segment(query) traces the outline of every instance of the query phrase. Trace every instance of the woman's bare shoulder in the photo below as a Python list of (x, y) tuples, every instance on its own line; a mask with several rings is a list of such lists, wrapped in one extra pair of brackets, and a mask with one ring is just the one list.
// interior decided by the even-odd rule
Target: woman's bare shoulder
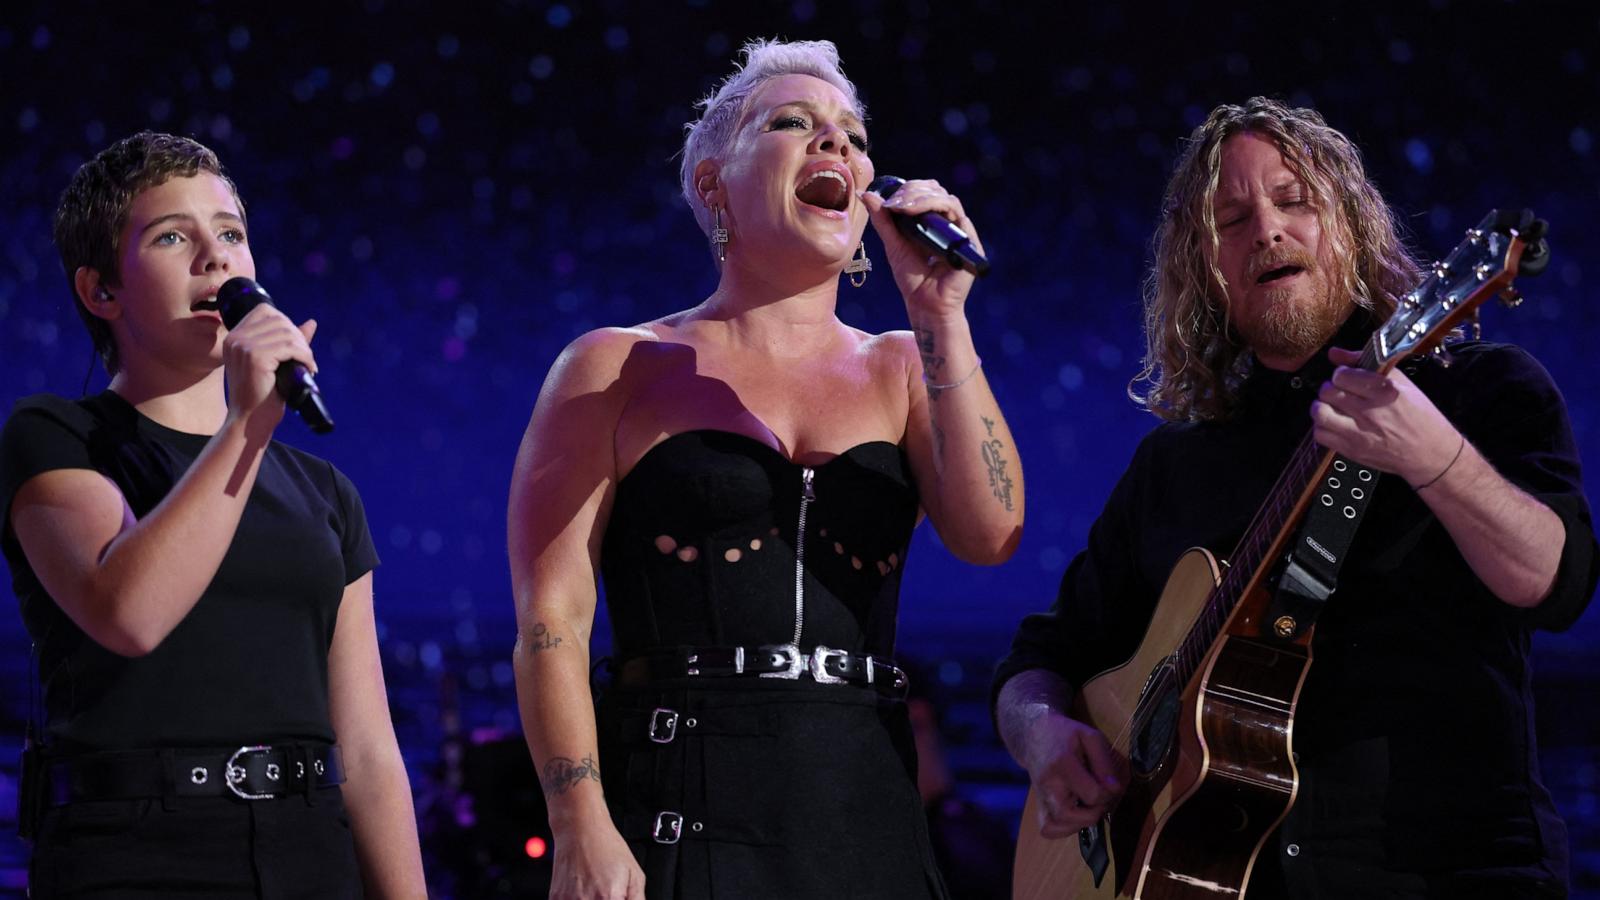
[(649, 324), (626, 327), (602, 327), (584, 333), (567, 345), (552, 366), (546, 384), (570, 384), (574, 387), (591, 387), (597, 382), (612, 382), (619, 376), (625, 363), (642, 344), (655, 344), (660, 340)]
[(875, 334), (862, 332), (858, 351), (867, 356), (872, 366), (880, 371), (891, 372), (901, 375), (909, 374), (918, 365), (919, 349), (915, 335), (910, 330), (894, 330)]

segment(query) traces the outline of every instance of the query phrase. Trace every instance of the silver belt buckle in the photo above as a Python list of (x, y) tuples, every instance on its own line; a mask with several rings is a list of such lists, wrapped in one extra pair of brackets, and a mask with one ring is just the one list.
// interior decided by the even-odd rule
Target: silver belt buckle
[(797, 680), (806, 667), (806, 655), (801, 653), (797, 645), (793, 644), (785, 644), (764, 647), (760, 648), (762, 653), (775, 654), (780, 654), (787, 659), (787, 667), (780, 671), (759, 673), (760, 678), (778, 678), (790, 680)]
[(651, 715), (648, 731), (649, 741), (659, 744), (671, 743), (674, 739), (679, 717), (677, 711), (665, 708), (656, 707)]
[(670, 811), (659, 811), (656, 817), (652, 831), (652, 837), (657, 843), (666, 844), (674, 844), (678, 842), (681, 835), (683, 816), (678, 813)]
[(841, 684), (847, 682), (843, 676), (835, 676), (827, 672), (825, 668), (825, 663), (828, 658), (835, 657), (842, 660), (848, 656), (848, 652), (844, 650), (834, 649), (819, 645), (814, 648), (810, 656), (810, 671), (814, 681), (823, 684)]
[(247, 777), (246, 769), (241, 765), (237, 765), (240, 758), (249, 754), (270, 752), (272, 747), (264, 745), (241, 746), (229, 757), (224, 767), (224, 783), (228, 790), (242, 799), (251, 800), (270, 799), (276, 795), (269, 793), (254, 794), (244, 791), (239, 786)]

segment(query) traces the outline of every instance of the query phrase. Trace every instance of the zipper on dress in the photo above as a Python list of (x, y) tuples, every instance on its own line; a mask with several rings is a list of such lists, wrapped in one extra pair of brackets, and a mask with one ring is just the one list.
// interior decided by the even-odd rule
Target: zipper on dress
[(796, 612), (794, 634), (792, 642), (796, 648), (800, 645), (803, 627), (804, 603), (804, 582), (805, 532), (809, 505), (816, 500), (813, 484), (815, 473), (812, 467), (803, 467), (802, 472), (802, 492), (799, 510), (796, 544), (795, 597), (795, 606)]

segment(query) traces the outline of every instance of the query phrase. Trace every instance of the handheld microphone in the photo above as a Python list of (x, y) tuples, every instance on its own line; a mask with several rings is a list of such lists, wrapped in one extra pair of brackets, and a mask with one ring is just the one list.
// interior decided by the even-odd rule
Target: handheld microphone
[[(279, 365), (276, 372), (276, 390), (290, 408), (294, 409), (315, 433), (327, 433), (333, 429), (334, 424), (313, 376), (301, 362), (287, 359)], [(262, 304), (275, 305), (269, 294), (253, 279), (243, 276), (236, 276), (223, 283), (218, 290), (217, 301), (223, 322), (231, 331), (255, 307)]]
[[(908, 238), (938, 255), (954, 267), (965, 269), (977, 276), (986, 275), (990, 268), (990, 263), (974, 246), (969, 235), (942, 215), (931, 210), (914, 216), (890, 211), (898, 230)], [(884, 175), (875, 179), (866, 189), (885, 199), (891, 197), (907, 181), (896, 176)]]

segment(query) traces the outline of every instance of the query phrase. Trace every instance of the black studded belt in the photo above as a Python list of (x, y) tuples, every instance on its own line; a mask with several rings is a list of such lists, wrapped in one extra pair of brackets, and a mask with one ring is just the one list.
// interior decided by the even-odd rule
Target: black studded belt
[(88, 753), (54, 761), (47, 767), (47, 802), (54, 806), (76, 801), (231, 796), (244, 800), (268, 799), (340, 784), (345, 780), (339, 748), (333, 745), (282, 744), (278, 745), (247, 745), (221, 750), (158, 749)]
[(820, 684), (849, 684), (873, 688), (885, 696), (903, 698), (909, 686), (905, 672), (891, 662), (871, 655), (818, 646), (806, 652), (793, 644), (751, 647), (677, 647), (637, 656), (622, 663), (617, 670), (616, 684), (622, 687), (644, 687), (658, 681), (704, 678), (755, 677), (797, 680), (804, 676)]

